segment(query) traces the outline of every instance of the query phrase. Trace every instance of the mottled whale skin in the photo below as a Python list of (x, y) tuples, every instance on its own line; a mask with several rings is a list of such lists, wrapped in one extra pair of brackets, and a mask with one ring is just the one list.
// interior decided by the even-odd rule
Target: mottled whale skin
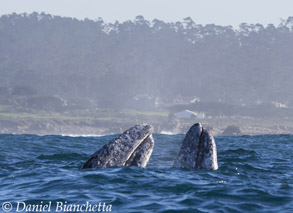
[(152, 127), (147, 124), (140, 124), (134, 126), (127, 130), (122, 134), (105, 145), (99, 150), (92, 155), (87, 162), (83, 165), (82, 169), (91, 168), (105, 168), (115, 166), (136, 166), (145, 167), (147, 164), (152, 153), (154, 146), (154, 140), (152, 136)]
[(210, 170), (218, 170), (217, 156), (216, 145), (213, 136), (198, 123), (195, 123), (189, 130), (183, 140), (181, 147), (174, 163), (174, 167), (179, 168), (185, 168), (199, 170), (203, 169)]

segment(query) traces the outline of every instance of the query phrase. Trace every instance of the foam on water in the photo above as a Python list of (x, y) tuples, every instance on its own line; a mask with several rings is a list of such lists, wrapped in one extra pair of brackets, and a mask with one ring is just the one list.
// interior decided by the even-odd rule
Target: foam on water
[(107, 135), (103, 135), (89, 134), (84, 135), (74, 134), (61, 134), (61, 136), (77, 137), (100, 137), (105, 136)]

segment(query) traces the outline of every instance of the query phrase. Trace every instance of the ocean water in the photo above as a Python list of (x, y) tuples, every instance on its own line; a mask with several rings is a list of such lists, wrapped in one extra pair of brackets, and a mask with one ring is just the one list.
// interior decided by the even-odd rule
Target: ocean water
[(73, 212), (84, 211), (141, 212), (293, 212), (293, 135), (272, 135), (229, 137), (215, 137), (218, 153), (219, 171), (197, 171), (172, 168), (173, 162), (179, 149), (184, 135), (170, 135), (154, 134), (155, 148), (147, 168), (127, 167), (117, 167), (95, 170), (96, 169), (82, 170), (81, 167), (87, 158), (116, 135), (97, 137), (82, 137), (22, 135), (0, 135), (0, 212), (10, 211), (15, 212)]

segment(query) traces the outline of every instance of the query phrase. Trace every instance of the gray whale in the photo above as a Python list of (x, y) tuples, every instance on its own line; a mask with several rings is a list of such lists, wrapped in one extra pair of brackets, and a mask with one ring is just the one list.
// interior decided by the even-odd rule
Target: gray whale
[(127, 130), (122, 134), (105, 145), (99, 150), (93, 154), (83, 166), (82, 169), (91, 168), (104, 168), (114, 166), (138, 166), (145, 167), (147, 164), (152, 153), (154, 146), (154, 141), (152, 135), (152, 127), (147, 124), (139, 124), (141, 125), (136, 125)]
[(196, 123), (190, 128), (182, 142), (182, 144), (174, 163), (174, 167), (181, 168), (185, 168), (198, 170), (202, 169), (213, 170), (218, 170), (217, 156), (216, 145), (213, 136), (198, 123)]
[[(152, 129), (150, 125), (146, 124), (139, 125), (136, 125), (127, 130), (122, 134), (105, 145), (99, 150), (93, 154), (83, 166), (82, 169), (91, 168), (104, 168), (114, 166), (135, 166), (146, 167), (154, 148), (154, 140), (152, 136)], [(213, 170), (218, 170), (216, 145), (213, 136), (204, 129), (201, 124), (197, 123), (192, 126), (187, 133), (183, 141), (174, 163), (174, 167), (181, 168), (185, 168), (198, 170), (202, 169)]]

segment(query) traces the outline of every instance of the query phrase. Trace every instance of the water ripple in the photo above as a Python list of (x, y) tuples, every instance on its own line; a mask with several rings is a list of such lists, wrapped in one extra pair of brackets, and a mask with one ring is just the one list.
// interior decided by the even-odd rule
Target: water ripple
[(98, 170), (92, 169), (82, 171), (81, 167), (91, 154), (115, 136), (91, 137), (77, 137), (22, 135), (0, 135), (0, 145), (8, 150), (0, 153), (0, 187), (1, 197), (0, 202), (8, 201), (12, 202), (23, 201), (30, 204), (38, 204), (42, 202), (66, 202), (70, 204), (79, 204), (104, 202), (113, 205), (112, 212), (267, 212), (292, 212), (293, 202), (293, 161), (292, 157), (293, 135), (246, 136), (236, 137), (216, 137), (218, 153), (219, 171), (194, 171), (186, 169), (171, 168), (184, 135), (154, 135), (155, 141), (155, 149), (147, 168), (127, 167), (116, 167)]

